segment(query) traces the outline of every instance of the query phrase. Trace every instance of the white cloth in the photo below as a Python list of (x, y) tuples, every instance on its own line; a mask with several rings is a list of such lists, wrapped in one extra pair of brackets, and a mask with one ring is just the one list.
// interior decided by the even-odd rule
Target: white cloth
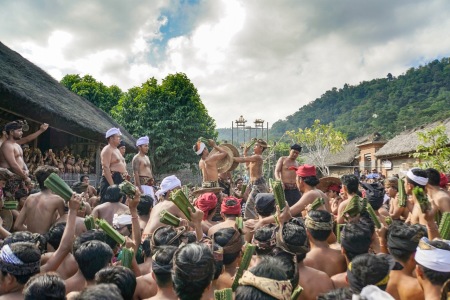
[(123, 214), (119, 215), (118, 214), (114, 214), (113, 219), (113, 226), (117, 227), (118, 228), (123, 227), (123, 226), (132, 224), (132, 222), (131, 215), (127, 214)]
[(412, 174), (414, 173), (411, 171), (418, 168), (414, 168), (409, 170), (408, 170), (407, 174), (406, 174), (408, 178), (420, 185), (425, 186), (428, 182), (428, 178), (423, 177)]
[[(429, 244), (429, 240), (425, 237), (423, 237), (420, 242), (416, 250), (415, 259), (417, 263), (429, 269), (440, 272), (450, 272), (450, 251), (436, 248)], [(425, 242), (432, 249), (428, 250), (420, 249), (420, 243)], [(450, 245), (450, 241), (443, 241)]]
[(105, 137), (108, 138), (111, 136), (116, 135), (114, 134), (122, 135), (122, 133), (121, 133), (119, 128), (113, 128), (109, 129), (106, 133)]
[(145, 137), (141, 137), (137, 140), (136, 145), (137, 146), (146, 145), (144, 144), (149, 144), (149, 137), (147, 136), (143, 136)]
[(172, 176), (165, 177), (162, 181), (160, 186), (160, 190), (159, 190), (154, 194), (158, 197), (172, 190), (177, 187), (181, 187), (181, 181), (174, 175), (170, 175)]
[(394, 299), (391, 295), (377, 287), (378, 286), (371, 285), (367, 285), (369, 286), (364, 287), (361, 292), (360, 295), (365, 297), (365, 299), (370, 300), (394, 300)]
[(153, 206), (157, 204), (157, 200), (155, 196), (154, 188), (151, 186), (145, 185), (141, 185), (142, 191), (143, 191), (143, 195), (148, 195), (152, 197), (153, 199)]
[(206, 146), (203, 142), (201, 142), (198, 150), (196, 150), (196, 145), (193, 146), (193, 149), (196, 154), (199, 155), (202, 153)]

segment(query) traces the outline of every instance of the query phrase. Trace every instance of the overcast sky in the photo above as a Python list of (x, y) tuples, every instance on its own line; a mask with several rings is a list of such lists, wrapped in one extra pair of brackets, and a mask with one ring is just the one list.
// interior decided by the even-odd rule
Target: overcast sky
[(134, 86), (139, 86), (150, 77), (160, 79), (177, 72), (185, 72), (197, 89), (202, 100), (218, 127), (231, 127), (231, 122), (242, 115), (251, 123), (257, 118), (273, 123), (288, 116), (334, 87), (340, 88), (346, 83), (355, 85), (362, 81), (386, 76), (389, 72), (396, 76), (434, 59), (450, 56), (450, 1), (446, 0), (339, 0), (212, 0), (208, 1), (196, 0), (177, 1), (161, 0), (80, 0), (76, 1), (52, 0), (0, 0), (0, 41), (42, 68), (59, 81), (65, 74), (90, 74), (106, 85), (116, 84), (125, 91)]

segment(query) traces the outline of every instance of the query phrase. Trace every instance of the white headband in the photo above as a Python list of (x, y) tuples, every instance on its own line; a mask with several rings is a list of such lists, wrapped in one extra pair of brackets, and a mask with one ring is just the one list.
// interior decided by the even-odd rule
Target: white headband
[(165, 177), (162, 181), (160, 186), (160, 190), (159, 190), (154, 194), (158, 197), (177, 187), (181, 187), (181, 181), (174, 175), (170, 175), (172, 176)]
[(137, 140), (136, 145), (137, 146), (146, 145), (144, 144), (149, 144), (149, 140), (148, 136), (143, 136), (145, 137), (141, 137)]
[(5, 262), (17, 265), (22, 265), (24, 264), (12, 251), (9, 245), (8, 244), (2, 247), (0, 254), (0, 260), (4, 261)]
[(116, 134), (121, 135), (123, 134), (121, 133), (119, 128), (112, 128), (108, 130), (105, 135), (105, 138), (110, 138), (108, 137), (112, 136)]
[(415, 175), (414, 175), (412, 171), (414, 169), (411, 169), (407, 171), (406, 176), (413, 181), (418, 184), (424, 186), (428, 183), (428, 178), (423, 177)]
[(193, 146), (193, 149), (197, 155), (203, 154), (202, 153), (206, 146), (203, 142), (201, 142), (198, 150), (196, 152), (196, 145)]
[[(423, 237), (420, 242), (418, 247), (416, 251), (415, 258), (416, 262), (425, 267), (432, 270), (440, 272), (450, 272), (450, 251), (436, 248), (429, 244), (429, 240), (427, 238)], [(420, 243), (425, 242), (431, 249), (429, 250), (425, 250), (420, 248)], [(445, 242), (450, 245), (450, 241), (442, 241)]]

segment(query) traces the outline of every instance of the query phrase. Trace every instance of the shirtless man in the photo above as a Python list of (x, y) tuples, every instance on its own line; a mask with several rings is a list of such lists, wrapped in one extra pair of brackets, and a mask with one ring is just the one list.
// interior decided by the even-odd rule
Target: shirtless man
[(0, 148), (0, 167), (9, 169), (11, 171), (19, 177), (19, 181), (17, 178), (11, 178), (5, 187), (5, 191), (9, 192), (13, 195), (18, 189), (22, 188), (21, 183), (22, 185), (24, 181), (27, 186), (31, 185), (28, 169), (24, 161), (23, 154), (23, 150), (17, 142), (22, 138), (23, 133), (22, 128), (22, 124), (18, 122), (11, 122), (6, 124), (4, 130), (7, 135), (7, 140), (3, 142)]
[(112, 128), (107, 131), (105, 136), (109, 144), (102, 149), (101, 153), (102, 175), (100, 183), (100, 193), (101, 203), (104, 203), (103, 198), (107, 188), (111, 185), (116, 184), (120, 184), (124, 179), (126, 175), (126, 166), (125, 159), (117, 148), (121, 140), (120, 136), (122, 135), (118, 128)]
[(199, 164), (199, 168), (202, 172), (203, 181), (201, 186), (207, 188), (219, 187), (218, 182), (218, 176), (217, 162), (227, 156), (227, 152), (220, 147), (218, 147), (214, 141), (210, 139), (208, 144), (219, 152), (211, 155), (205, 144), (202, 142), (197, 142), (193, 147), (194, 152), (201, 157)]
[(217, 224), (209, 228), (207, 235), (211, 237), (214, 233), (223, 228), (236, 228), (236, 218), (241, 216), (241, 200), (231, 196), (223, 199), (221, 206), (221, 215), (224, 221)]
[(139, 151), (133, 158), (132, 162), (135, 184), (139, 189), (143, 195), (150, 195), (154, 200), (154, 206), (156, 203), (155, 195), (154, 193), (153, 186), (154, 182), (150, 160), (147, 154), (149, 150), (149, 138), (146, 136), (139, 138), (136, 143)]
[[(420, 187), (424, 189), (428, 182), (428, 176), (425, 170), (418, 168), (413, 168), (408, 170), (406, 175), (405, 182), (405, 191), (407, 195), (411, 196), (412, 201), (407, 201), (408, 208), (411, 212), (409, 219), (410, 224), (415, 224), (419, 223), (423, 225), (427, 225), (427, 223), (423, 216), (420, 206), (417, 199), (413, 194), (413, 190), (416, 186)], [(431, 202), (432, 207), (436, 206)]]
[[(306, 164), (299, 167), (296, 171), (297, 179), (296, 177), (296, 182), (299, 189), (302, 193), (302, 196), (299, 201), (290, 208), (290, 214), (295, 217), (300, 216), (307, 206), (312, 203), (315, 199), (319, 198), (323, 198), (325, 200), (325, 204), (319, 207), (318, 209), (327, 210), (329, 213), (331, 210), (329, 202), (327, 195), (320, 190), (314, 187), (319, 183), (319, 179), (316, 176), (316, 170), (315, 166)], [(247, 222), (246, 226), (253, 229), (256, 229), (266, 224), (274, 223), (275, 221), (274, 217), (270, 216), (262, 219), (252, 224), (251, 222)]]
[(121, 203), (122, 195), (120, 189), (117, 185), (112, 185), (107, 188), (105, 193), (103, 196), (104, 203), (101, 204), (95, 207), (92, 212), (92, 216), (96, 219), (103, 219), (112, 225), (113, 223), (114, 214), (120, 215), (128, 213), (129, 209), (127, 205)]
[(343, 201), (342, 201), (339, 206), (338, 208), (337, 221), (338, 224), (342, 224), (346, 221), (345, 220), (344, 216), (342, 216), (342, 212), (344, 211), (346, 206), (350, 200), (352, 198), (356, 195), (357, 195), (359, 187), (359, 180), (355, 175), (351, 174), (348, 175), (343, 175), (341, 178), (343, 194), (343, 198), (347, 199)]
[(296, 175), (295, 171), (290, 167), (298, 168), (299, 165), (296, 159), (299, 155), (302, 149), (301, 145), (295, 144), (290, 147), (290, 151), (289, 156), (284, 156), (280, 157), (277, 163), (275, 170), (275, 179), (281, 181), (283, 185), (286, 200), (291, 208), (299, 199), (300, 199), (301, 195), (296, 184)]
[(61, 216), (65, 214), (64, 210), (65, 204), (62, 198), (52, 193), (52, 191), (46, 188), (44, 184), (45, 179), (52, 173), (58, 173), (58, 169), (50, 166), (40, 166), (35, 173), (41, 191), (35, 194), (29, 195), (13, 226), (16, 231), (24, 231), (26, 230), (35, 233), (45, 234), (56, 221), (56, 211)]
[(450, 196), (448, 192), (440, 187), (440, 173), (436, 169), (430, 168), (425, 170), (428, 176), (428, 183), (426, 186), (427, 193), (430, 200), (439, 211), (442, 215), (445, 212), (450, 212)]
[(173, 202), (169, 200), (171, 193), (181, 188), (181, 182), (174, 174), (163, 179), (160, 186), (161, 188), (156, 193), (157, 197), (161, 196), (162, 200), (155, 206), (153, 208), (150, 214), (149, 222), (147, 224), (143, 232), (142, 240), (153, 233), (157, 228), (164, 225), (164, 224), (159, 221), (159, 215), (161, 211), (166, 210), (176, 216), (185, 219), (185, 215), (181, 211)]
[[(339, 250), (330, 248), (327, 240), (332, 232), (333, 226), (333, 220), (332, 216), (329, 212), (322, 210), (314, 210), (309, 211), (305, 219), (305, 225), (307, 229), (307, 235), (311, 245), (311, 249), (306, 256), (304, 263), (306, 266), (311, 267), (324, 272), (330, 277), (336, 274), (346, 271), (347, 267), (345, 259)], [(322, 259), (325, 257), (327, 258), (326, 260)]]
[[(34, 133), (21, 138), (21, 139), (16, 141), (17, 144), (22, 145), (30, 142), (35, 139), (40, 135), (47, 130), (49, 126), (47, 123), (44, 123), (40, 125), (40, 129)], [(8, 138), (8, 135), (6, 131), (3, 128), (2, 133), (2, 134), (0, 138), (0, 147), (4, 141), (5, 142)], [(21, 123), (19, 122), (18, 122), (19, 124)]]
[(267, 193), (267, 186), (264, 178), (262, 177), (263, 173), (262, 166), (263, 168), (263, 161), (262, 154), (268, 147), (267, 143), (263, 139), (258, 139), (255, 144), (254, 149), (254, 154), (250, 156), (247, 156), (247, 153), (250, 147), (246, 147), (244, 150), (243, 157), (233, 157), (234, 161), (241, 163), (248, 163), (250, 178), (249, 186), (247, 188), (252, 190), (249, 194), (245, 209), (244, 216), (247, 219), (257, 219), (257, 214), (255, 210), (255, 198), (258, 193)]

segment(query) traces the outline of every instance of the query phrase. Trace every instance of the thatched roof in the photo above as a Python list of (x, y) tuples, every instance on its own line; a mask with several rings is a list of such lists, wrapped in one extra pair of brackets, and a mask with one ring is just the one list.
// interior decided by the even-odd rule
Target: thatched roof
[(409, 154), (415, 151), (419, 143), (417, 132), (422, 132), (427, 131), (441, 124), (444, 124), (446, 128), (446, 132), (447, 136), (450, 136), (450, 118), (443, 121), (436, 122), (432, 123), (409, 130), (403, 132), (399, 134), (392, 139), (387, 142), (384, 146), (377, 151), (375, 155), (379, 158), (391, 156), (401, 156)]
[[(357, 138), (348, 142), (344, 147), (343, 150), (338, 153), (329, 155), (325, 160), (326, 166), (351, 166), (355, 159), (359, 156), (360, 149), (356, 146), (371, 140), (372, 135), (368, 135), (363, 137)], [(303, 157), (305, 159), (305, 163), (309, 164), (313, 164), (311, 158), (308, 153), (305, 153)]]
[(7, 111), (40, 123), (48, 123), (52, 128), (90, 140), (105, 143), (105, 132), (111, 127), (120, 127), (123, 134), (122, 138), (127, 145), (134, 147), (135, 141), (133, 137), (108, 115), (83, 98), (71, 92), (41, 69), (4, 45), (0, 41), (0, 107)]

